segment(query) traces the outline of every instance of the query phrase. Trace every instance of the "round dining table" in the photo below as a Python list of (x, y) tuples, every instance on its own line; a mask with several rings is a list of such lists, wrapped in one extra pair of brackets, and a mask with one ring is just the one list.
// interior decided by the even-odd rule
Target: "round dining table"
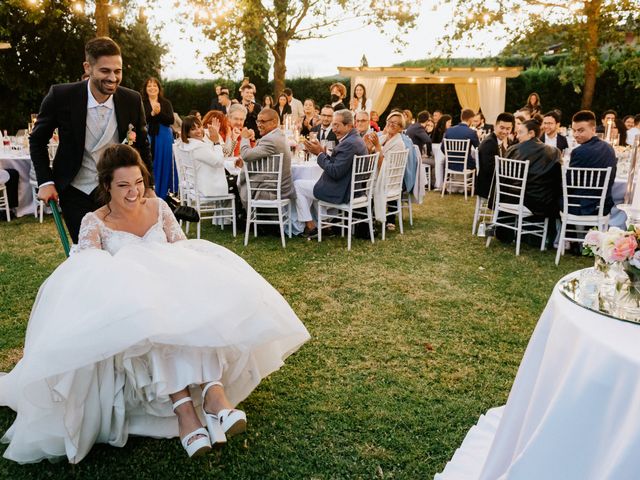
[(463, 442), (443, 471), (435, 476), (435, 480), (495, 480), (499, 479), (520, 480), (530, 479), (565, 480), (640, 479), (640, 349), (640, 325), (617, 319), (581, 306), (564, 293), (562, 286), (582, 273), (574, 272), (560, 281), (555, 288), (529, 342), (505, 406), (489, 410), (468, 433)]

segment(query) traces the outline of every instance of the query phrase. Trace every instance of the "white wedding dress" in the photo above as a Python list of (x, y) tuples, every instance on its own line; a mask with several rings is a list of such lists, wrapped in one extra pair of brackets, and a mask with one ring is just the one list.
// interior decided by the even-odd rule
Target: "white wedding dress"
[(84, 217), (76, 252), (53, 272), (40, 288), (29, 320), (22, 359), (10, 373), (0, 377), (0, 405), (10, 406), (18, 415), (2, 440), (10, 443), (3, 456), (23, 464), (65, 456), (73, 463), (81, 461), (96, 441), (122, 447), (130, 434), (158, 437), (178, 436), (177, 418), (172, 411), (169, 395), (189, 385), (197, 408), (201, 401), (198, 384), (220, 379), (233, 406), (247, 397), (262, 379), (282, 366), (284, 359), (310, 338), (309, 333), (280, 294), (241, 258), (223, 247), (206, 241), (186, 239), (165, 202), (158, 200), (159, 218), (143, 237), (109, 229), (93, 212)]

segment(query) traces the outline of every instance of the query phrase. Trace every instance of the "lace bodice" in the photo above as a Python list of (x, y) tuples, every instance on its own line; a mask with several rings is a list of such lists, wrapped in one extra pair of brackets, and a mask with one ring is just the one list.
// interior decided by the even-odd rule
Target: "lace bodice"
[(93, 212), (87, 213), (82, 220), (79, 236), (79, 240), (73, 251), (73, 253), (87, 249), (103, 249), (113, 255), (123, 246), (134, 243), (156, 242), (161, 243), (173, 243), (186, 238), (168, 205), (162, 199), (155, 199), (158, 203), (158, 220), (147, 231), (143, 236), (124, 231), (114, 230), (106, 226), (104, 222)]

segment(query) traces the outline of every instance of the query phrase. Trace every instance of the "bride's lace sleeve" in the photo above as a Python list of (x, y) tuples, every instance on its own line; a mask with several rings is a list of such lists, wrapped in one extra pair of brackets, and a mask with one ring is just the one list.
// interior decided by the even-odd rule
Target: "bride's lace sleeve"
[(102, 249), (102, 243), (100, 233), (100, 227), (98, 218), (96, 217), (94, 213), (90, 212), (83, 217), (79, 233), (78, 243), (74, 250), (76, 252), (88, 249)]
[(182, 240), (186, 240), (187, 238), (169, 207), (165, 201), (161, 199), (158, 200), (161, 202), (161, 208), (163, 229), (169, 243), (173, 243)]

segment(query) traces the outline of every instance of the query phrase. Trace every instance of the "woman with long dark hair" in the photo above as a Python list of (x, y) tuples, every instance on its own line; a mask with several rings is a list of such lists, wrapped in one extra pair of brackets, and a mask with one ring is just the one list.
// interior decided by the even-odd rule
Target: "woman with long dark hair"
[(370, 113), (372, 108), (372, 100), (369, 98), (367, 98), (366, 89), (363, 84), (357, 84), (354, 89), (354, 95), (355, 105), (354, 112), (363, 111)]
[(148, 134), (150, 139), (156, 195), (161, 198), (165, 198), (169, 190), (176, 192), (178, 183), (177, 173), (173, 164), (172, 150), (173, 138), (171, 127), (174, 121), (173, 109), (170, 101), (164, 98), (163, 91), (160, 81), (156, 77), (151, 77), (146, 80), (141, 92), (148, 128)]
[(291, 114), (292, 112), (291, 106), (288, 104), (288, 100), (287, 96), (282, 92), (278, 97), (277, 104), (274, 108), (278, 114), (279, 120), (279, 124), (282, 125), (284, 124), (284, 119), (287, 114)]
[(539, 95), (535, 92), (532, 92), (528, 97), (525, 107), (528, 107), (531, 113), (532, 118), (534, 114), (542, 114), (542, 108)]
[(444, 134), (447, 129), (451, 127), (452, 118), (451, 115), (446, 114), (441, 116), (436, 125), (433, 131), (432, 140), (432, 144), (441, 144)]

